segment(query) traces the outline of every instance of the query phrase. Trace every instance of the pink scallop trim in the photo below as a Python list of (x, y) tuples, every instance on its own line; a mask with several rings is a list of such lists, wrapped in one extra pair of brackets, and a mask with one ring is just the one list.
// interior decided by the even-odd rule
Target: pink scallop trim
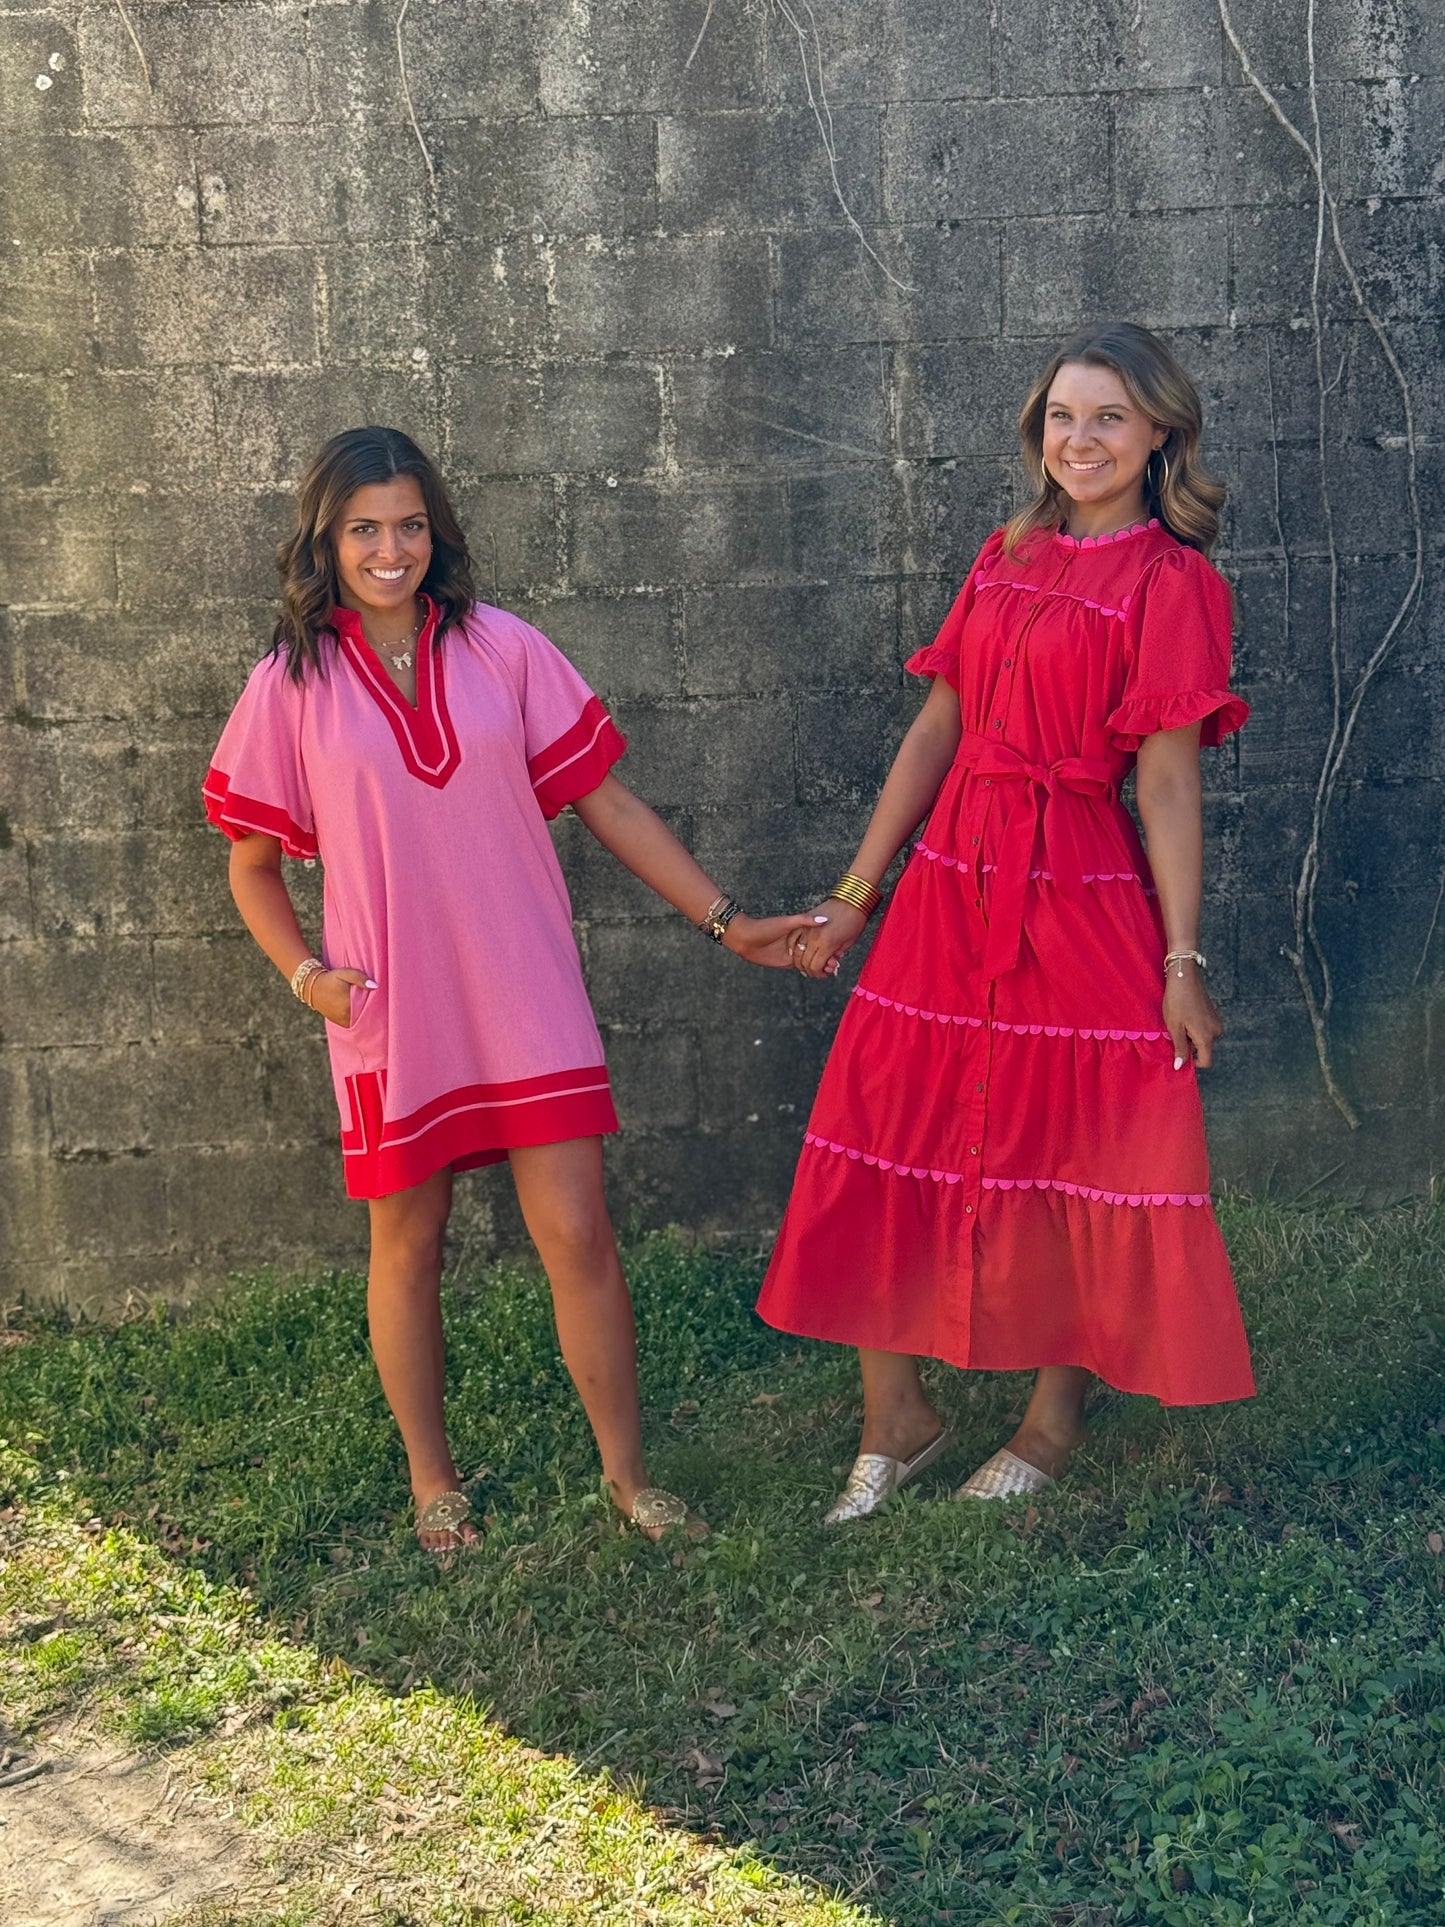
[(1003, 577), (985, 580), (980, 572), (975, 579), (980, 590), (996, 588), (1017, 590), (1022, 592), (1070, 600), (1107, 618), (1113, 618), (1123, 621), (1127, 616), (1130, 597), (1124, 596), (1118, 606), (1109, 606), (1070, 591)]
[(907, 1004), (857, 985), (851, 995), (909, 1017), (916, 1017), (925, 1021), (971, 1028), (988, 1028), (994, 1031), (1022, 1035), (1071, 1038), (1075, 1036), (1095, 1041), (1157, 1041), (1169, 1034), (1161, 1029), (1094, 1028), (1036, 1023), (1018, 1023), (938, 1012)]
[(1158, 518), (1151, 518), (1147, 521), (1107, 534), (1096, 537), (1074, 538), (1062, 530), (1056, 531), (1055, 539), (1069, 547), (1082, 550), (1096, 548), (1126, 540), (1146, 532), (1157, 530), (1162, 526)]
[[(985, 1176), (980, 1181), (984, 1189), (1006, 1191), (1051, 1190), (1088, 1201), (1133, 1207), (1175, 1205), (1207, 1206), (1211, 1201), (1208, 1193), (1119, 1192), (1058, 1179), (1040, 1178), (993, 1178)], [(805, 1146), (829, 1151), (901, 1177), (928, 1178), (934, 1182), (952, 1185), (964, 1181), (965, 1174), (886, 1159), (808, 1132), (804, 1139)]]
[[(946, 869), (957, 868), (966, 872), (972, 867), (965, 859), (946, 855), (919, 841), (913, 848), (928, 861), (940, 863)], [(1136, 872), (1100, 872), (1083, 874), (1081, 881), (1085, 884), (1116, 881), (1143, 882)], [(1030, 869), (1030, 880), (1055, 881), (1054, 872), (1044, 869)], [(996, 873), (997, 865), (986, 863), (980, 866), (983, 874)], [(1146, 895), (1157, 894), (1152, 887), (1146, 887)]]

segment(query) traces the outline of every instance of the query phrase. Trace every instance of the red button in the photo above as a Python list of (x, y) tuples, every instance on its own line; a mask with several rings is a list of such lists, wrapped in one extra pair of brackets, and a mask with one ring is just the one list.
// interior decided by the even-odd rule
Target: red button
[(982, 1093), (985, 1089), (983, 1082), (976, 1083), (976, 1092)]
[(1005, 658), (1002, 666), (1007, 669), (1012, 666), (1012, 658)]
[(970, 1145), (969, 1150), (970, 1155), (975, 1156), (979, 1155), (979, 1147)]
[(974, 836), (972, 839), (973, 846), (978, 846), (980, 840), (978, 836)]
[(994, 727), (1000, 730), (1003, 726), (1002, 719), (995, 719)]
[(965, 1209), (966, 1213), (971, 1214), (975, 1208), (971, 1204), (966, 1204)]
[(974, 902), (976, 908), (981, 908), (981, 898), (975, 898)]

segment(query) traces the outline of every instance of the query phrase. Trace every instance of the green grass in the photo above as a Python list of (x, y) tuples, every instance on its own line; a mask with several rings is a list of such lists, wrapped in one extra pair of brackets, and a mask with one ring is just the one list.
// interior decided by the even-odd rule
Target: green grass
[[(1445, 1407), (1441, 1384), (1445, 1209), (1426, 1204), (1372, 1216), (1233, 1201), (1222, 1212), (1255, 1345), (1262, 1395), (1248, 1406), (1168, 1414), (1144, 1399), (1106, 1401), (1077, 1471), (1039, 1503), (981, 1510), (938, 1501), (1006, 1433), (1028, 1381), (936, 1371), (932, 1381), (960, 1436), (952, 1460), (873, 1523), (828, 1534), (816, 1522), (852, 1456), (858, 1419), (852, 1358), (779, 1338), (751, 1317), (757, 1263), (654, 1238), (633, 1250), (653, 1475), (687, 1492), (715, 1527), (704, 1544), (660, 1550), (620, 1533), (597, 1491), (589, 1439), (557, 1360), (544, 1291), (528, 1272), (502, 1269), (449, 1305), (453, 1430), (491, 1522), (485, 1550), (443, 1575), (412, 1551), (397, 1448), (366, 1348), (359, 1281), (244, 1282), (196, 1318), (147, 1317), (108, 1333), (37, 1327), (0, 1365), (0, 1426), (43, 1470), (13, 1470), (25, 1550), (0, 1588), (12, 1624), (6, 1694), (36, 1718), (91, 1700), (140, 1739), (196, 1748), (244, 1779), (253, 1820), (272, 1834), (390, 1824), (399, 1865), (432, 1860), (408, 1918), (439, 1921), (473, 1835), (510, 1865), (542, 1827), (582, 1898), (472, 1918), (745, 1919), (972, 1923), (1310, 1923), (1386, 1927), (1445, 1918), (1445, 1646), (1441, 1638)], [(125, 1629), (165, 1585), (180, 1590), (140, 1656), (118, 1663)], [(37, 1638), (13, 1632), (63, 1593), (69, 1614)], [(429, 1828), (425, 1790), (442, 1780), (457, 1797)], [(85, 1590), (111, 1581), (131, 1603), (86, 1609)], [(717, 1847), (698, 1873), (682, 1829)], [(390, 1792), (355, 1765), (375, 1754)], [(97, 1521), (77, 1551), (75, 1518)]]

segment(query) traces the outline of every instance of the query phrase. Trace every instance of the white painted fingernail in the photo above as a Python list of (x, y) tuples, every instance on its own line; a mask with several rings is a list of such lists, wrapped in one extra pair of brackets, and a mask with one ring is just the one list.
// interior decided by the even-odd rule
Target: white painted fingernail
[(364, 987), (370, 990), (374, 990), (378, 988), (377, 981), (367, 978), (364, 983)]
[(1173, 1068), (1177, 1071), (1183, 1067), (1185, 1060), (1182, 1056), (1175, 1056)]
[(819, 925), (824, 925), (828, 923), (829, 919), (827, 915), (822, 914), (818, 914), (813, 917), (814, 924)]

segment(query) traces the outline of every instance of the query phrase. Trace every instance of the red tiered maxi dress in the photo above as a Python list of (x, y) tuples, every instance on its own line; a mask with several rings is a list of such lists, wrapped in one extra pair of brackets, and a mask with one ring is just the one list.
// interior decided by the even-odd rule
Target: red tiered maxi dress
[(959, 751), (894, 895), (841, 1023), (812, 1113), (788, 1210), (758, 1306), (767, 1321), (797, 1335), (992, 1369), (1084, 1365), (1114, 1387), (1185, 1405), (1249, 1396), (1254, 1382), (1229, 1264), (1211, 1206), (1201, 1103), (1192, 1064), (1178, 1071), (1161, 1015), (1163, 930), (1140, 840), (1118, 792), (1145, 735), (1201, 721), (1208, 746), (1242, 725), (1248, 708), (1229, 692), (1230, 592), (1206, 560), (1153, 523), (1094, 541), (1047, 535), (1014, 560), (990, 537), (935, 642), (907, 666), (958, 688), (964, 728)]

